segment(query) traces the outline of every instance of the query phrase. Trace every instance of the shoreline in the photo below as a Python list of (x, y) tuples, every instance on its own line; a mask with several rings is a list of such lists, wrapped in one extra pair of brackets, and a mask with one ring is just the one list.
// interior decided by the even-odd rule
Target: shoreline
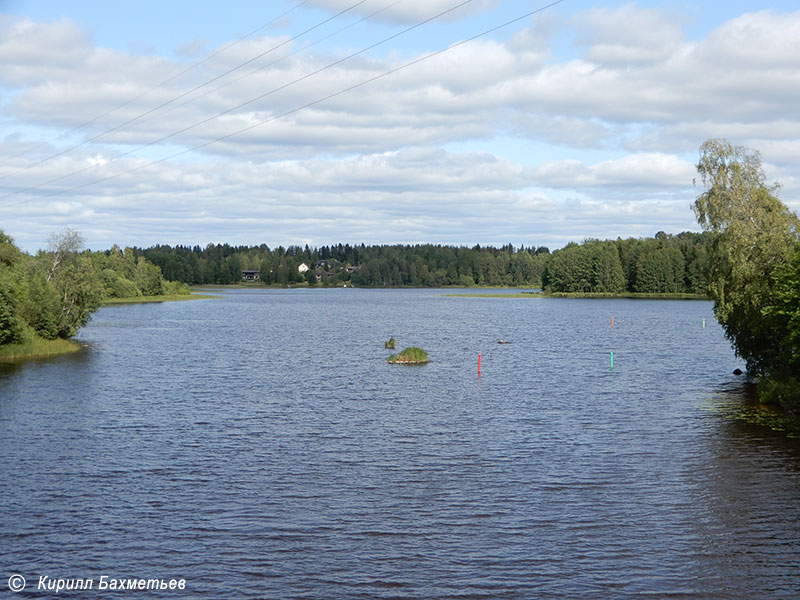
[(699, 294), (679, 293), (642, 293), (630, 292), (616, 293), (594, 292), (553, 292), (549, 293), (541, 292), (495, 293), (470, 292), (461, 294), (441, 294), (444, 297), (479, 298), (560, 298), (583, 299), (640, 299), (663, 300), (711, 300), (708, 296)]
[(109, 298), (102, 301), (102, 306), (122, 304), (153, 303), (158, 302), (183, 301), (218, 298), (218, 296), (207, 294), (199, 294), (194, 292), (190, 294), (175, 295), (139, 296), (116, 298)]
[[(31, 340), (23, 343), (7, 344), (0, 346), (0, 364), (11, 364), (31, 360), (45, 359), (61, 355), (70, 354), (80, 351), (84, 346), (73, 339), (61, 339), (49, 340), (36, 336)], [(103, 300), (101, 307), (113, 305), (193, 300), (217, 298), (218, 296), (193, 293), (188, 295), (173, 295), (145, 296), (121, 298), (111, 298)]]
[(47, 340), (38, 336), (32, 341), (19, 344), (7, 344), (0, 347), (0, 364), (6, 364), (45, 358), (74, 353), (80, 351), (83, 346), (75, 340), (59, 338), (54, 340)]
[(193, 290), (205, 291), (237, 289), (266, 290), (279, 290), (306, 289), (310, 290), (339, 289), (381, 290), (394, 289), (409, 289), (434, 290), (441, 289), (464, 290), (472, 289), (477, 290), (522, 290), (539, 289), (537, 285), (511, 286), (475, 286), (467, 287), (458, 285), (434, 286), (413, 286), (409, 285), (391, 286), (364, 286), (346, 285), (309, 285), (305, 282), (289, 284), (277, 284), (247, 283), (243, 282), (230, 284), (199, 284), (189, 286)]

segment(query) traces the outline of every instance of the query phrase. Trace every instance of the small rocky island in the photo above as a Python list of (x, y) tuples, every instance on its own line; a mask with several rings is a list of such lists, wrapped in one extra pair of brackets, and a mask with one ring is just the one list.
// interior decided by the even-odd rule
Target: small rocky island
[(392, 364), (396, 364), (415, 365), (424, 364), (428, 362), (427, 352), (421, 348), (415, 347), (408, 347), (398, 354), (393, 354), (388, 358), (388, 362)]

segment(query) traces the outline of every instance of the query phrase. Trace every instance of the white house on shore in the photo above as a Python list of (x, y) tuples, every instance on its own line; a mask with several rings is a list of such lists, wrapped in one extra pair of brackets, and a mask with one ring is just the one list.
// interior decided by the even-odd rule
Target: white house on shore
[(306, 273), (309, 269), (310, 268), (307, 264), (303, 262), (298, 267), (298, 271), (301, 275), (302, 274)]

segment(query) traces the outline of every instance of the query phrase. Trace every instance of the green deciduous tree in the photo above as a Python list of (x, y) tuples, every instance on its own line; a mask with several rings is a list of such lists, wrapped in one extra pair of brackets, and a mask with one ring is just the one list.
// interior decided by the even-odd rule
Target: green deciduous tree
[(48, 240), (48, 249), (50, 252), (51, 264), (48, 276), (48, 280), (52, 280), (55, 276), (57, 271), (62, 267), (64, 263), (73, 260), (76, 255), (82, 250), (85, 244), (84, 240), (80, 233), (68, 227), (61, 231), (51, 233)]
[(24, 291), (21, 284), (20, 269), (21, 254), (14, 244), (12, 239), (0, 230), (0, 344), (13, 343), (20, 341), (24, 331), (25, 324), (21, 314), (24, 301)]
[[(82, 236), (74, 230), (67, 228), (61, 232), (52, 234), (49, 240), (48, 251), (41, 251), (36, 257), (42, 268), (47, 267), (46, 281), (54, 287), (58, 311), (55, 317), (55, 327), (58, 337), (68, 338), (74, 335), (80, 327), (86, 324), (92, 313), (100, 306), (103, 296), (103, 286), (89, 253), (81, 253), (84, 244)], [(42, 294), (48, 299), (53, 296), (48, 285), (42, 288)]]
[(553, 253), (542, 283), (553, 291), (560, 292), (590, 292), (592, 288), (593, 269), (591, 256), (586, 247), (573, 243), (569, 243), (563, 248)]
[(94, 268), (90, 256), (78, 256), (64, 264), (58, 271), (54, 279), (55, 287), (60, 305), (60, 310), (57, 322), (58, 336), (65, 338), (75, 335), (78, 329), (87, 323), (92, 313), (100, 306), (103, 296), (102, 284)]
[(775, 333), (764, 314), (764, 309), (772, 304), (775, 293), (774, 271), (789, 261), (798, 242), (798, 217), (775, 197), (779, 187), (767, 185), (758, 153), (743, 147), (735, 147), (726, 141), (714, 139), (705, 142), (701, 147), (697, 169), (706, 190), (697, 197), (694, 208), (698, 220), (704, 229), (718, 234), (713, 250), (712, 266), (708, 289), (715, 302), (715, 314), (739, 356), (746, 361), (749, 373), (756, 376), (775, 371), (782, 360), (782, 350), (775, 342)]
[(636, 291), (646, 293), (676, 293), (683, 292), (685, 276), (684, 256), (678, 248), (670, 247), (668, 248), (657, 248), (640, 255), (636, 263)]
[[(140, 256), (137, 263), (134, 282), (144, 296), (163, 295), (163, 277), (160, 269)], [(241, 277), (241, 272), (238, 276)]]
[(616, 245), (612, 242), (601, 242), (596, 245), (593, 254), (593, 291), (597, 292), (614, 293), (618, 293), (625, 290), (625, 279), (619, 254), (617, 250)]
[(762, 390), (767, 399), (776, 401), (792, 412), (800, 414), (800, 247), (797, 247), (789, 262), (776, 268), (773, 273), (774, 291), (772, 302), (762, 311), (768, 325), (774, 333), (774, 344), (780, 348), (780, 361), (769, 365), (769, 373), (771, 377), (762, 383)]
[(0, 344), (20, 342), (24, 333), (24, 321), (21, 315), (22, 296), (17, 280), (4, 268), (0, 266)]
[(774, 291), (773, 302), (763, 310), (770, 324), (780, 336), (779, 344), (783, 350), (784, 365), (787, 369), (800, 376), (800, 247), (794, 253), (791, 261), (777, 268), (773, 273), (774, 285)]
[(617, 293), (625, 291), (625, 278), (616, 242), (590, 240), (581, 245), (570, 243), (562, 249), (552, 253), (542, 279), (544, 285), (554, 292), (584, 292)]
[(38, 335), (46, 339), (54, 339), (59, 337), (61, 306), (54, 281), (47, 279), (47, 266), (40, 261), (30, 261), (25, 275), (28, 283), (28, 291), (23, 310), (24, 317), (28, 323)]

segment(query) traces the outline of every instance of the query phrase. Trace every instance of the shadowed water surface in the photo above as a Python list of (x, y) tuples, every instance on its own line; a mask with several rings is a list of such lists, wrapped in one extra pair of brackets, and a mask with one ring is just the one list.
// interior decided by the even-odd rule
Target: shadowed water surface
[[(730, 373), (737, 363), (706, 302), (680, 301), (446, 298), (432, 290), (234, 290), (215, 300), (102, 308), (79, 336), (89, 347), (77, 355), (7, 367), (0, 371), (0, 591), (12, 573), (24, 574), (30, 586), (16, 597), (46, 598), (34, 585), (39, 576), (186, 578), (187, 590), (149, 593), (148, 598), (791, 598), (800, 592), (800, 450), (797, 443), (730, 421), (716, 408), (741, 393), (741, 382)], [(425, 347), (432, 362), (422, 367), (388, 366), (383, 342), (394, 335), (399, 347)], [(482, 376), (476, 374), (478, 352), (482, 353)]]

